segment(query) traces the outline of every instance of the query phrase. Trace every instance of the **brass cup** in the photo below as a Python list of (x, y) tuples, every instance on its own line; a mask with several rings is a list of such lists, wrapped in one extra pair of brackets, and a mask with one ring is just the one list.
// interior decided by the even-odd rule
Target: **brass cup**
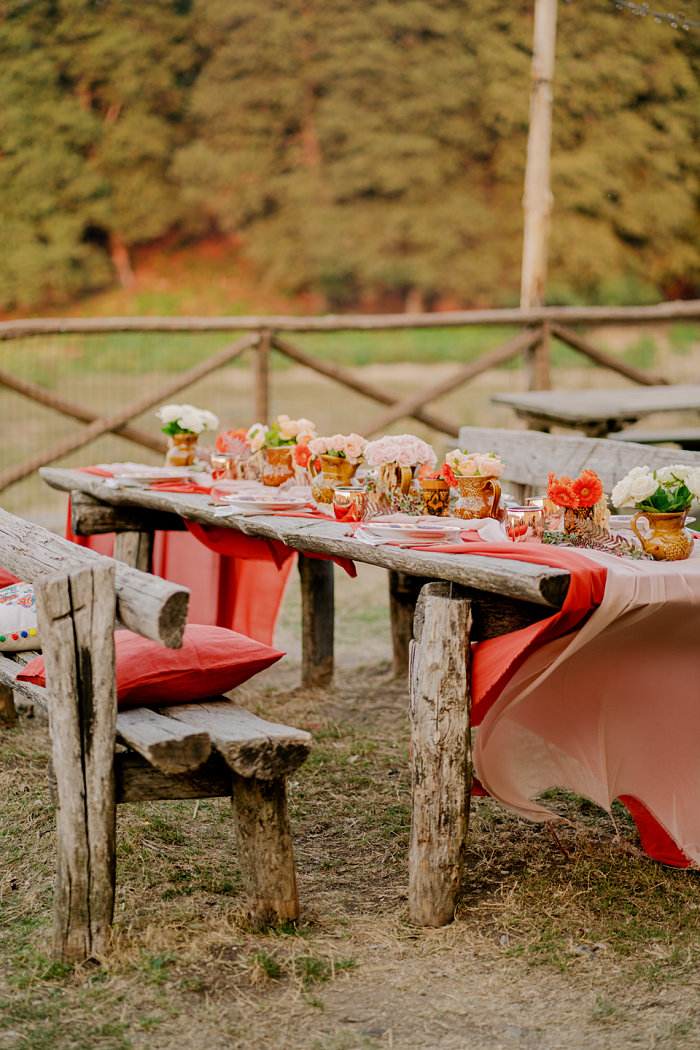
[(359, 521), (363, 520), (365, 515), (367, 500), (365, 489), (357, 486), (338, 486), (333, 491), (333, 503), (336, 520), (344, 522)]
[(239, 457), (229, 453), (215, 452), (211, 454), (211, 465), (212, 471), (219, 471), (223, 472), (225, 478), (229, 480), (236, 480), (240, 478), (240, 470)]

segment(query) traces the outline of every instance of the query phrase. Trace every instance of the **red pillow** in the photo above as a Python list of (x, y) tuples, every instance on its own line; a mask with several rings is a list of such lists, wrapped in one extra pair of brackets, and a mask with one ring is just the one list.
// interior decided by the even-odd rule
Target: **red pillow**
[[(274, 663), (285, 654), (243, 635), (221, 627), (188, 624), (185, 628), (182, 649), (170, 649), (127, 630), (115, 631), (117, 695), (119, 707), (156, 706), (191, 702), (227, 692)], [(45, 659), (41, 656), (28, 663), (16, 679), (42, 686), (46, 686)]]
[(21, 582), (18, 578), (8, 571), (0, 567), (0, 589), (16, 583)]

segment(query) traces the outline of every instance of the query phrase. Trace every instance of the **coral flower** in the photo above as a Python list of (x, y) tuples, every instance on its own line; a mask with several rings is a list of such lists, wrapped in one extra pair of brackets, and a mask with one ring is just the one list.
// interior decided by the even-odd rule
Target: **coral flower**
[(591, 470), (584, 470), (578, 479), (571, 484), (571, 488), (576, 495), (578, 500), (578, 506), (583, 507), (592, 507), (600, 498), (603, 494), (603, 486), (597, 474)]
[(296, 444), (293, 449), (292, 454), (294, 460), (297, 465), (305, 469), (311, 456), (311, 452), (308, 445), (302, 445)]
[(457, 486), (457, 479), (451, 466), (445, 460), (439, 469), (439, 473), (448, 483), (451, 487), (456, 488)]
[(568, 476), (564, 475), (557, 479), (553, 471), (548, 474), (548, 480), (547, 495), (550, 500), (560, 507), (578, 508), (580, 504), (578, 495), (574, 490), (571, 480)]
[(235, 454), (242, 454), (249, 443), (247, 437), (247, 432), (246, 428), (240, 428), (236, 430), (229, 430), (218, 435), (215, 442), (217, 450), (222, 453), (231, 452)]

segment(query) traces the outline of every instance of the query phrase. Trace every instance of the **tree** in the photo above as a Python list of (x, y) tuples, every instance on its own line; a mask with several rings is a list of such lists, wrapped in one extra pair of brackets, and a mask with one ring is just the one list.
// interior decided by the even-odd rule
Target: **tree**
[(15, 0), (0, 6), (0, 93), (5, 102), (0, 112), (0, 200), (0, 236), (5, 249), (0, 256), (0, 303), (5, 307), (67, 297), (110, 283), (114, 263), (123, 282), (130, 280), (129, 246), (160, 236), (186, 218), (178, 186), (168, 174), (173, 151), (187, 139), (188, 129), (184, 117), (187, 90), (202, 58), (193, 40), (189, 5), (178, 0), (94, 0)]

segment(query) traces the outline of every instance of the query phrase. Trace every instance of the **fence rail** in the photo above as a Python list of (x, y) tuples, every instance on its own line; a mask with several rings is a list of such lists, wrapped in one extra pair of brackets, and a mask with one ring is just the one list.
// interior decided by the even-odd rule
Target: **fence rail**
[[(51, 334), (88, 334), (126, 332), (243, 332), (247, 333), (192, 368), (169, 379), (158, 388), (102, 416), (39, 385), (0, 369), (0, 385), (83, 423), (84, 427), (0, 473), (0, 491), (44, 466), (106, 433), (115, 433), (149, 449), (162, 451), (164, 441), (130, 425), (128, 421), (236, 359), (249, 348), (255, 356), (255, 403), (257, 420), (269, 422), (270, 349), (385, 406), (365, 430), (370, 437), (402, 418), (413, 418), (450, 437), (457, 438), (460, 425), (427, 412), (423, 406), (522, 353), (531, 390), (549, 387), (551, 337), (554, 336), (601, 367), (608, 368), (641, 385), (667, 385), (665, 377), (636, 367), (602, 350), (570, 326), (700, 320), (700, 299), (639, 307), (549, 307), (526, 310), (518, 309), (460, 311), (448, 313), (306, 317), (257, 316), (208, 318), (197, 317), (45, 318), (0, 322), (0, 340)], [(286, 332), (374, 331), (423, 328), (522, 325), (520, 333), (461, 368), (453, 376), (402, 400), (357, 377), (351, 370), (310, 355), (277, 333)]]

